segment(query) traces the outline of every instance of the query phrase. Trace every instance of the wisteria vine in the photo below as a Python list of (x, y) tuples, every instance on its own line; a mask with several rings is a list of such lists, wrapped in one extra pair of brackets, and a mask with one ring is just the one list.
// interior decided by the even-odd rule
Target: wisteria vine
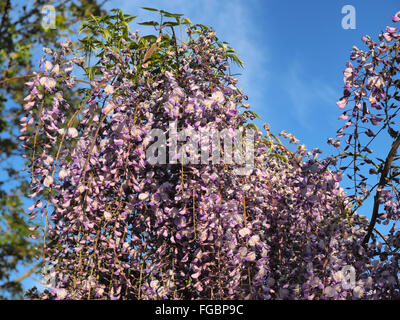
[[(340, 186), (341, 173), (333, 169), (337, 161), (334, 156), (319, 160), (320, 149), (308, 151), (294, 136), (285, 132), (280, 133), (289, 143), (288, 148), (264, 125), (265, 135), (248, 121), (256, 116), (245, 102), (247, 98), (236, 86), (237, 80), (230, 73), (230, 61), (241, 63), (227, 43), (219, 42), (214, 31), (204, 25), (195, 25), (182, 16), (159, 11), (164, 21), (142, 23), (155, 26), (159, 36), (130, 33), (126, 24), (134, 18), (115, 10), (113, 16), (92, 18), (82, 28), (90, 35), (83, 39), (81, 49), (77, 51), (69, 40), (61, 44), (59, 50), (45, 49), (40, 70), (27, 82), (26, 115), (21, 120), (21, 140), (30, 164), (33, 205), (30, 209), (32, 217), (43, 216), (43, 260), (54, 269), (55, 284), (41, 297), (52, 299), (357, 299), (394, 298), (399, 296), (397, 251), (390, 251), (391, 258), (376, 260), (376, 255), (390, 255), (374, 245), (365, 245), (364, 240), (368, 233), (369, 221), (352, 210), (352, 202)], [(179, 129), (209, 130), (210, 123), (219, 130), (244, 127), (255, 129), (253, 170), (249, 175), (232, 175), (233, 166), (228, 164), (179, 163), (150, 165), (145, 152), (153, 141), (149, 137), (150, 130), (159, 129), (168, 136), (170, 121), (175, 121)], [(63, 88), (81, 88), (82, 102), (79, 106), (69, 104), (63, 97)], [(385, 100), (378, 75), (375, 82), (367, 79), (375, 100)], [(344, 270), (348, 265), (356, 277), (350, 285)], [(384, 36), (398, 41), (397, 30), (391, 29)], [(350, 63), (346, 72), (346, 86), (354, 74)], [(86, 58), (97, 53), (97, 62), (89, 67)], [(84, 70), (87, 78), (76, 77), (77, 70)], [(186, 39), (177, 37), (175, 28), (180, 28)], [(394, 232), (389, 240), (398, 248)], [(352, 54), (362, 59), (360, 50)], [(339, 104), (348, 103), (349, 94)], [(353, 109), (356, 116), (361, 109)], [(40, 234), (34, 227), (33, 235)], [(371, 121), (380, 121), (377, 115)], [(392, 201), (388, 193), (386, 202)]]

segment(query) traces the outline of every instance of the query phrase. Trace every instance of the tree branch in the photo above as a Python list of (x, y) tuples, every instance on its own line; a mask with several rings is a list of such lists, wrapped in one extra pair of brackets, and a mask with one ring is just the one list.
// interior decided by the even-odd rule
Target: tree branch
[(0, 27), (0, 32), (2, 32), (3, 28), (5, 25), (5, 21), (8, 20), (9, 20), (9, 13), (11, 6), (11, 1), (9, 0), (7, 0), (3, 14)]
[(9, 288), (20, 282), (31, 275), (33, 273), (37, 270), (36, 269), (43, 265), (43, 260), (38, 263), (31, 269), (16, 279), (3, 284), (0, 286), (0, 290), (2, 290), (8, 288)]
[(31, 74), (27, 75), (23, 75), (17, 76), (10, 78), (8, 78), (0, 79), (0, 87), (4, 86), (2, 85), (8, 82), (17, 80), (25, 78), (29, 78), (35, 76), (34, 74)]
[(381, 174), (379, 184), (374, 198), (374, 202), (373, 211), (370, 223), (368, 229), (367, 233), (363, 241), (364, 247), (368, 243), (371, 235), (374, 229), (378, 215), (378, 213), (380, 202), (379, 204), (381, 193), (381, 189), (386, 185), (386, 179), (392, 164), (393, 158), (395, 157), (398, 148), (400, 144), (400, 137), (399, 135), (393, 143), (391, 149), (388, 154), (386, 158), (385, 164)]

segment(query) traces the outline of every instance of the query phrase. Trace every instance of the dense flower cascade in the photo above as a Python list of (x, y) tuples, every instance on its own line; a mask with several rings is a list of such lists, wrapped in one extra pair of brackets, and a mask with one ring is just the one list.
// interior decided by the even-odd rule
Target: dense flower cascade
[[(292, 153), (265, 125), (266, 135), (257, 129), (254, 138), (254, 162), (248, 175), (234, 174), (236, 165), (222, 162), (204, 164), (199, 161), (199, 155), (179, 142), (180, 153), (166, 164), (150, 164), (145, 154), (153, 142), (149, 132), (157, 128), (168, 137), (165, 144), (171, 144), (171, 121), (177, 124), (177, 130), (194, 129), (200, 132), (209, 132), (213, 128), (225, 132), (228, 141), (235, 140), (234, 128), (254, 128), (247, 121), (255, 116), (244, 103), (246, 97), (235, 85), (237, 80), (229, 75), (228, 57), (234, 59), (230, 48), (219, 42), (212, 30), (200, 25), (192, 25), (188, 19), (161, 11), (162, 16), (175, 18), (177, 22), (158, 25), (159, 37), (128, 33), (123, 23), (111, 23), (119, 28), (112, 37), (107, 33), (103, 41), (95, 40), (101, 51), (94, 69), (89, 69), (68, 40), (58, 51), (47, 50), (41, 64), (44, 70), (37, 73), (27, 84), (30, 92), (26, 99), (26, 116), (21, 120), (23, 145), (31, 162), (32, 193), (35, 203), (31, 208), (33, 218), (40, 214), (44, 217), (43, 236), (45, 262), (54, 268), (55, 282), (53, 288), (43, 298), (70, 299), (335, 299), (374, 298), (384, 293), (392, 294), (386, 285), (383, 289), (373, 276), (382, 265), (370, 259), (369, 251), (362, 246), (368, 224), (365, 218), (351, 212), (351, 204), (339, 184), (341, 174), (331, 169), (335, 158), (318, 159), (319, 149), (308, 152), (290, 133), (281, 133), (291, 144)], [(91, 86), (84, 91), (81, 106), (70, 106), (63, 98), (63, 88), (83, 84)], [(188, 40), (176, 39), (174, 26), (184, 21)], [(77, 66), (83, 68), (89, 76), (88, 80), (78, 79), (72, 73)], [(352, 267), (354, 282), (348, 280), (345, 267)], [(69, 118), (64, 115), (72, 108), (77, 111)], [(120, 13), (113, 16), (124, 22), (125, 16)], [(203, 145), (209, 152), (210, 161), (213, 149)], [(225, 149), (220, 154), (222, 159), (226, 154)], [(90, 43), (87, 37), (85, 51)], [(94, 29), (95, 23), (86, 25)]]

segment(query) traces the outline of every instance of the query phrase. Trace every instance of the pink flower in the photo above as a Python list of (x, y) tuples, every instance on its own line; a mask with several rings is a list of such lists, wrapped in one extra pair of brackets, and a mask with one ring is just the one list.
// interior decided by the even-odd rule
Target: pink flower
[(343, 98), (336, 103), (338, 105), (340, 109), (344, 109), (346, 106), (348, 102), (348, 98)]
[(246, 228), (241, 228), (243, 229), (239, 230), (239, 234), (241, 237), (245, 237), (250, 234), (250, 230), (249, 229), (245, 227)]
[(114, 92), (114, 87), (110, 85), (107, 85), (104, 90), (105, 93), (109, 94), (113, 94)]
[(159, 281), (157, 280), (152, 280), (150, 283), (150, 287), (154, 289), (157, 289), (159, 285)]
[(59, 175), (60, 179), (63, 179), (68, 176), (68, 171), (64, 169), (62, 169), (59, 171)]
[(115, 139), (114, 141), (115, 145), (120, 146), (122, 146), (124, 143), (123, 139)]
[(60, 68), (58, 64), (57, 64), (53, 67), (52, 72), (53, 74), (58, 75), (60, 74)]
[(35, 105), (35, 101), (32, 101), (24, 105), (24, 110), (28, 110)]
[(219, 90), (216, 91), (212, 94), (211, 99), (217, 102), (218, 103), (220, 103), (224, 102), (225, 98), (223, 93)]
[(111, 100), (109, 103), (108, 101), (106, 105), (102, 110), (102, 112), (105, 114), (111, 113), (112, 110), (113, 112), (113, 108), (114, 110), (116, 106), (115, 105)]
[(145, 193), (143, 193), (139, 194), (138, 199), (142, 201), (147, 199), (149, 195), (147, 192)]
[(256, 243), (259, 243), (260, 239), (259, 235), (253, 235), (249, 240), (249, 244), (250, 246), (254, 246), (258, 244)]
[(248, 250), (247, 249), (246, 247), (240, 247), (238, 251), (241, 256), (245, 256), (246, 255)]
[(42, 86), (47, 90), (51, 90), (51, 89), (55, 88), (56, 84), (56, 82), (53, 78), (47, 77), (41, 77), (39, 81)]
[(200, 270), (195, 273), (190, 276), (194, 279), (197, 279), (200, 275), (201, 274), (201, 270)]
[(106, 211), (104, 212), (104, 216), (107, 221), (110, 220), (111, 220), (112, 216), (110, 212)]
[(254, 261), (256, 258), (256, 256), (254, 252), (249, 252), (249, 253), (246, 258), (247, 261)]
[(57, 289), (57, 297), (61, 300), (63, 300), (68, 294), (67, 290), (63, 289)]
[(184, 97), (184, 93), (182, 89), (183, 88), (177, 87), (176, 86), (173, 90), (173, 94), (178, 96), (180, 97)]
[(211, 107), (214, 102), (214, 100), (210, 99), (206, 99), (204, 102), (207, 109), (211, 108)]
[(368, 78), (367, 83), (367, 88), (370, 88), (375, 87), (379, 89), (382, 89), (385, 83), (382, 77), (378, 76), (376, 76)]
[(386, 29), (388, 33), (392, 33), (391, 34), (396, 32), (397, 28), (393, 27), (391, 27), (387, 26)]
[(393, 41), (391, 40), (393, 39), (392, 36), (388, 33), (383, 33), (383, 36), (387, 42)]
[(46, 71), (50, 71), (53, 67), (52, 63), (50, 61), (46, 61), (45, 64), (44, 68), (45, 68)]
[(399, 22), (400, 20), (400, 11), (399, 11), (392, 17), (392, 21), (395, 22)]
[(47, 176), (44, 180), (43, 185), (46, 187), (50, 187), (53, 182), (53, 177), (51, 176)]
[(68, 131), (68, 137), (72, 138), (76, 138), (78, 136), (78, 132), (76, 128), (69, 128)]
[(49, 156), (42, 162), (47, 166), (53, 165), (52, 164), (54, 160), (55, 159), (51, 156)]
[(344, 73), (344, 83), (347, 83), (349, 81), (351, 82), (353, 79), (353, 69), (354, 71), (352, 64), (349, 62), (347, 62), (347, 66), (343, 73)]

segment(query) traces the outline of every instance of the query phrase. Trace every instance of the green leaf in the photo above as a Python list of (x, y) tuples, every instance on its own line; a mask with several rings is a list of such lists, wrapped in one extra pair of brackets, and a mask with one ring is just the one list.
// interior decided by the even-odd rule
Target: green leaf
[(155, 42), (157, 38), (155, 35), (148, 35), (141, 37), (142, 40), (146, 40), (150, 42)]
[(280, 154), (274, 153), (275, 154), (271, 154), (270, 157), (276, 158), (280, 160), (285, 163), (289, 163), (288, 162), (287, 158)]
[(137, 16), (127, 15), (125, 17), (125, 21), (128, 23), (132, 21), (137, 18)]
[(127, 30), (129, 31), (129, 26), (127, 22), (125, 21), (122, 21), (120, 22), (122, 26), (123, 25), (126, 29)]
[(165, 22), (160, 26), (165, 27), (172, 26), (176, 26), (180, 25), (180, 23), (171, 21), (167, 21), (169, 22)]
[(170, 17), (179, 18), (184, 15), (182, 14), (175, 14), (162, 10), (158, 11), (166, 17)]
[(243, 68), (244, 66), (244, 65), (243, 61), (234, 54), (228, 54), (227, 57), (231, 59), (233, 61), (238, 65)]
[(159, 23), (155, 21), (148, 21), (144, 22), (138, 23), (139, 25), (152, 26), (159, 26)]
[(196, 24), (195, 27), (199, 27), (203, 30), (205, 30), (209, 29), (209, 27), (205, 25), (201, 24)]
[(242, 113), (247, 115), (248, 114), (249, 114), (261, 120), (261, 117), (253, 111), (249, 110), (247, 110)]
[(270, 136), (275, 139), (275, 140), (277, 143), (282, 145), (282, 143), (278, 137), (271, 133)]
[(249, 128), (251, 128), (256, 130), (257, 131), (260, 129), (253, 123), (249, 123), (244, 127)]
[(192, 23), (190, 19), (186, 17), (183, 17), (182, 20), (185, 21), (181, 24), (185, 24), (192, 25)]
[(111, 35), (109, 31), (107, 29), (103, 29), (103, 34), (106, 41), (108, 41), (108, 39), (109, 39)]
[(143, 9), (149, 11), (159, 12), (159, 10), (157, 9), (146, 7), (140, 7)]

